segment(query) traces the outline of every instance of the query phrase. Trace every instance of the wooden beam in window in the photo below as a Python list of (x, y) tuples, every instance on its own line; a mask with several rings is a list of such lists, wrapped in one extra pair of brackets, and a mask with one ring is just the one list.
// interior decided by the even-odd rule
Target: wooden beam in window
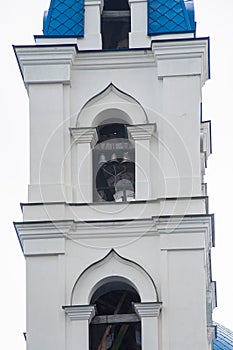
[(140, 321), (139, 317), (135, 314), (134, 313), (132, 314), (124, 314), (110, 315), (106, 315), (96, 316), (92, 319), (91, 323), (94, 324), (108, 324), (127, 323), (138, 322)]

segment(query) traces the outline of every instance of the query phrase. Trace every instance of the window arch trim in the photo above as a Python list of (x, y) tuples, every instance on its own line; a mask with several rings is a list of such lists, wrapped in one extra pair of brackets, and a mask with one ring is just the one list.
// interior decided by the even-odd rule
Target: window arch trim
[(112, 83), (111, 82), (108, 86), (98, 93), (90, 98), (83, 106), (77, 116), (76, 127), (95, 127), (102, 123), (106, 121), (107, 123), (107, 116), (102, 114), (103, 118), (101, 121), (101, 113), (102, 113), (108, 110), (115, 109), (122, 113), (121, 118), (128, 124), (134, 125), (135, 124), (148, 124), (149, 120), (146, 112), (142, 105), (132, 96), (121, 90)]
[(76, 281), (73, 287), (71, 295), (71, 305), (80, 304), (78, 305), (89, 304), (92, 296), (96, 290), (108, 280), (109, 281), (118, 279), (124, 281), (132, 286), (138, 293), (141, 299), (141, 302), (152, 302), (150, 301), (158, 302), (159, 300), (157, 288), (152, 278), (146, 270), (136, 263), (119, 255), (115, 250), (111, 250), (104, 258), (93, 263), (86, 269), (83, 272)]

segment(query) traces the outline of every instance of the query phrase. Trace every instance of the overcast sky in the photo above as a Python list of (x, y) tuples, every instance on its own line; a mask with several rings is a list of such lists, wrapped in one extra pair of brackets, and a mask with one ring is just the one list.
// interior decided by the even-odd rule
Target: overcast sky
[[(25, 344), (22, 333), (26, 330), (25, 321), (25, 262), (13, 226), (12, 222), (22, 220), (19, 202), (27, 202), (27, 186), (29, 179), (28, 100), (12, 48), (12, 44), (33, 44), (33, 34), (41, 34), (42, 27), (43, 13), (49, 6), (50, 0), (12, 0), (3, 2), (1, 9), (0, 32), (0, 67), (1, 85), (0, 100), (1, 112), (0, 145), (1, 158), (0, 189), (1, 202), (0, 215), (0, 274), (1, 278), (0, 299), (1, 303), (0, 320), (0, 349), (25, 349)], [(214, 319), (233, 330), (233, 284), (232, 280), (233, 256), (233, 229), (231, 225), (232, 211), (233, 185), (232, 146), (233, 146), (232, 127), (233, 110), (232, 106), (233, 98), (232, 86), (233, 82), (233, 31), (232, 22), (233, 0), (195, 0), (197, 28), (197, 36), (210, 36), (211, 42), (211, 80), (207, 82), (203, 90), (203, 120), (212, 120), (212, 133), (213, 153), (209, 159), (206, 179), (208, 183), (208, 192), (210, 199), (210, 213), (215, 213), (216, 239), (216, 246), (213, 250), (212, 258), (213, 270), (213, 279), (217, 280), (218, 306), (214, 313)]]

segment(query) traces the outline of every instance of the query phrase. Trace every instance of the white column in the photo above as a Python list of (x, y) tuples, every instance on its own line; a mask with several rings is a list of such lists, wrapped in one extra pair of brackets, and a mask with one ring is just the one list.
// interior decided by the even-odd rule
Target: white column
[(101, 14), (103, 6), (103, 0), (85, 0), (85, 25), (84, 40), (80, 40), (78, 41), (78, 45), (79, 49), (83, 50), (86, 49), (90, 50), (91, 49), (101, 49), (102, 47), (102, 41), (100, 29), (101, 19)]
[(76, 146), (76, 160), (74, 160), (74, 164), (73, 171), (75, 173), (74, 178), (74, 188), (76, 191), (76, 198), (78, 203), (89, 203), (93, 201), (93, 173), (92, 150), (93, 146), (97, 143), (97, 134), (95, 128), (78, 128), (76, 129), (71, 129), (71, 134), (75, 142)]
[(142, 124), (144, 125), (128, 126), (127, 128), (129, 135), (135, 142), (135, 200), (145, 200), (151, 198), (151, 174), (152, 176), (150, 164), (151, 156), (151, 149), (150, 144), (151, 138), (154, 133), (156, 128), (156, 124)]
[(134, 307), (135, 311), (140, 318), (141, 319), (142, 333), (142, 350), (157, 350), (159, 349), (158, 334), (158, 316), (159, 316), (162, 304), (158, 302), (149, 302), (147, 303), (134, 303)]
[(148, 19), (147, 10), (147, 0), (129, 0), (130, 9), (131, 13), (131, 31), (129, 34), (129, 48), (149, 47), (151, 38), (147, 35), (148, 26), (147, 23)]
[(95, 314), (95, 307), (91, 305), (86, 305), (82, 306), (77, 305), (73, 306), (64, 306), (63, 308), (66, 314), (68, 315), (71, 322), (70, 324), (71, 328), (69, 333), (71, 338), (69, 341), (70, 346), (68, 350), (75, 350), (80, 349), (85, 350), (89, 350), (89, 324), (94, 316)]

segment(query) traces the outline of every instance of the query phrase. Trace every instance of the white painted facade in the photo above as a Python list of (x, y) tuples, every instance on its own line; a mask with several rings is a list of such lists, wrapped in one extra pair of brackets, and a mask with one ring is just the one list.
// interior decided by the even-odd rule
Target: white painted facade
[[(100, 36), (97, 19), (102, 4), (97, 1), (86, 1), (87, 36), (81, 41), (67, 43), (65, 39), (38, 39), (35, 46), (17, 46), (15, 50), (29, 98), (30, 110), (30, 182), (28, 192), (28, 203), (23, 204), (23, 222), (15, 224), (26, 259), (27, 273), (27, 350), (34, 350), (89, 350), (89, 324), (95, 313), (95, 308), (90, 303), (91, 297), (98, 287), (108, 281), (123, 280), (135, 287), (142, 301), (134, 306), (142, 325), (142, 350), (203, 350), (212, 349), (211, 311), (215, 304), (215, 289), (211, 278), (209, 253), (213, 243), (213, 217), (208, 212), (208, 202), (203, 183), (205, 165), (210, 152), (210, 125), (201, 122), (200, 109), (202, 86), (208, 78), (208, 39), (171, 37), (152, 41), (146, 35), (144, 22), (140, 20), (146, 1), (131, 0), (132, 31), (130, 35), (130, 47), (139, 49), (117, 51), (85, 50), (101, 48), (92, 45)], [(93, 202), (93, 150), (97, 141), (96, 127), (101, 124), (120, 120), (126, 123), (129, 137), (135, 142), (135, 202)]]

